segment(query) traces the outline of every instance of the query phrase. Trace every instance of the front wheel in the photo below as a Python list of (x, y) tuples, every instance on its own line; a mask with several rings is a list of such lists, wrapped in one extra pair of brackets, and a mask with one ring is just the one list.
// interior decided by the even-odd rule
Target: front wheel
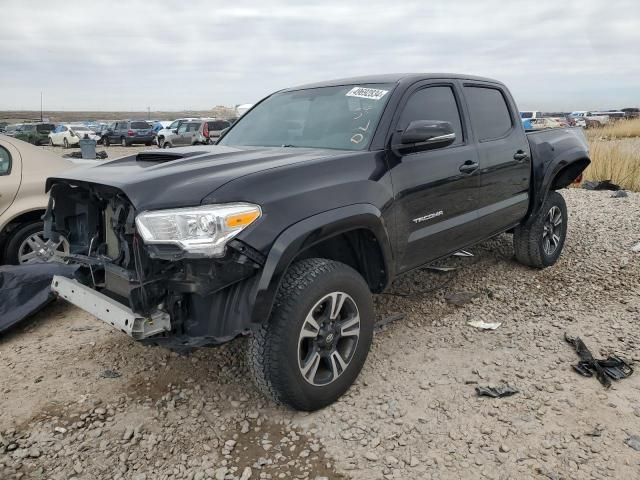
[(285, 275), (278, 292), (270, 320), (252, 335), (248, 343), (248, 364), (255, 383), (262, 392), (277, 402), (299, 410), (313, 411), (333, 403), (347, 391), (359, 375), (369, 352), (373, 334), (374, 318), (372, 298), (368, 286), (360, 274), (346, 264), (324, 259), (315, 258), (300, 261), (291, 266)]
[(560, 193), (553, 191), (548, 196), (536, 218), (529, 220), (526, 224), (516, 227), (514, 234), (514, 247), (516, 259), (523, 264), (538, 268), (545, 268), (556, 263), (562, 251), (567, 233), (567, 209), (565, 201)]
[(68, 147), (69, 149), (69, 144), (67, 138), (64, 138), (63, 141), (63, 148), (67, 149)]
[(54, 145), (53, 139), (50, 136), (49, 141), (49, 146), (53, 147)]

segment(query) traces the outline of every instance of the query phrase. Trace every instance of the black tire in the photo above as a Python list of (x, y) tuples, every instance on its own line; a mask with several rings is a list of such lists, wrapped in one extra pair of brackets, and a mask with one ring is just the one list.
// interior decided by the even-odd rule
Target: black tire
[[(538, 215), (523, 225), (516, 227), (514, 233), (514, 247), (516, 259), (522, 264), (537, 268), (545, 268), (556, 263), (562, 251), (566, 237), (568, 219), (566, 203), (562, 195), (554, 191), (549, 194)], [(556, 224), (555, 213), (552, 220), (550, 216), (554, 212), (559, 212), (561, 223)], [(557, 238), (557, 242), (552, 241), (555, 234)], [(550, 230), (550, 224), (554, 224), (554, 228)]]
[(120, 142), (122, 147), (128, 147), (129, 145), (129, 144), (126, 139), (125, 137), (121, 137), (121, 142)]
[(110, 141), (108, 136), (105, 136), (103, 139), (103, 143), (105, 147), (109, 147), (110, 145)]
[(49, 146), (53, 147), (54, 145), (53, 139), (51, 138), (49, 138)]
[(43, 231), (45, 225), (40, 221), (25, 224), (12, 232), (7, 241), (3, 257), (5, 264), (15, 265), (19, 264), (19, 249), (24, 240), (35, 233)]
[[(334, 402), (346, 392), (357, 378), (366, 360), (373, 336), (374, 318), (372, 297), (367, 284), (359, 273), (347, 265), (326, 259), (313, 258), (296, 262), (287, 271), (278, 290), (271, 317), (268, 322), (252, 335), (247, 343), (247, 358), (250, 372), (257, 387), (267, 396), (279, 403), (287, 405), (297, 410), (312, 411), (322, 408)], [(332, 380), (325, 384), (318, 385), (310, 383), (303, 375), (300, 345), (302, 341), (301, 333), (309, 314), (326, 306), (319, 303), (336, 292), (345, 293), (348, 298), (342, 305), (350, 304), (353, 313), (359, 316), (359, 334), (354, 341), (345, 335), (345, 327), (339, 327), (340, 319), (336, 317), (334, 330), (337, 345), (344, 341), (351, 345), (346, 364), (336, 376), (327, 367), (330, 357), (329, 337), (318, 336), (311, 341), (319, 340), (325, 350), (317, 350), (325, 356), (321, 367), (316, 367), (311, 375), (317, 379), (316, 372), (325, 371)], [(306, 355), (316, 355), (316, 350), (310, 349)]]
[(171, 143), (169, 141), (165, 140), (162, 147), (163, 149), (167, 149), (172, 147)]
[(156, 141), (158, 146), (158, 148), (163, 148), (164, 138), (163, 136), (159, 136), (161, 137), (157, 137)]
[(69, 144), (67, 139), (65, 138), (63, 138), (63, 148), (67, 149), (68, 147), (69, 149)]
[(152, 144), (152, 142), (145, 142), (145, 146), (151, 146)]

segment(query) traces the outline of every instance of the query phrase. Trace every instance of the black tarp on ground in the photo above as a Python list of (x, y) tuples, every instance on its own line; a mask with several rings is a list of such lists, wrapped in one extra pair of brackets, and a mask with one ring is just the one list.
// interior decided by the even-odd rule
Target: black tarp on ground
[(55, 298), (50, 289), (51, 282), (54, 275), (64, 276), (70, 278), (74, 277), (79, 267), (78, 265), (68, 265), (55, 262), (49, 263), (35, 263), (23, 265), (8, 265), (0, 266), (0, 334), (38, 311)]

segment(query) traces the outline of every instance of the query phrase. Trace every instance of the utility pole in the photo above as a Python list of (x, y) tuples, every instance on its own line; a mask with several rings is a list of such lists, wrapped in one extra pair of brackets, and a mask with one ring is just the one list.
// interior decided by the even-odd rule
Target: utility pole
[(148, 113), (148, 120), (150, 120), (150, 106), (147, 107)]
[(40, 121), (43, 122), (43, 94), (41, 90), (40, 95), (40, 113), (41, 113), (40, 117)]

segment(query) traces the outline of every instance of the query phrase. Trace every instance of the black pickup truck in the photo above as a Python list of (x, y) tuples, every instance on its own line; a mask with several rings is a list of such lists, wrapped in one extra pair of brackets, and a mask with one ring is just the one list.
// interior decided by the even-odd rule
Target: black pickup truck
[(555, 264), (561, 252), (567, 231), (567, 209), (559, 190), (571, 184), (590, 162), (587, 143), (580, 129), (565, 128), (525, 134), (514, 102), (505, 85), (490, 79), (448, 74), (378, 75), (331, 81), (278, 91), (258, 103), (223, 135), (217, 145), (145, 152), (47, 179), (51, 201), (44, 220), (49, 237), (65, 236), (71, 245), (68, 260), (82, 265), (80, 281), (55, 277), (52, 286), (59, 295), (136, 339), (177, 349), (219, 344), (246, 334), (250, 369), (258, 387), (275, 400), (302, 410), (316, 410), (338, 399), (355, 380), (365, 362), (372, 339), (374, 320), (372, 294), (384, 291), (397, 276), (504, 232), (513, 233), (516, 260), (537, 269)]

